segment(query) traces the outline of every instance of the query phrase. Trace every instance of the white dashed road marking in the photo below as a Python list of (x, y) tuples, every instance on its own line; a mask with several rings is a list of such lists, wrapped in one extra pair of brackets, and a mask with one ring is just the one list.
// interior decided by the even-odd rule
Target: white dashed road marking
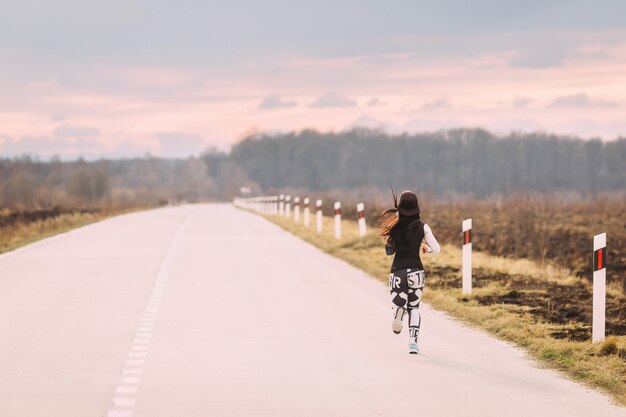
[(117, 386), (115, 392), (117, 394), (132, 394), (137, 393), (138, 389), (138, 386)]
[(110, 409), (107, 414), (107, 417), (133, 417), (133, 412), (134, 411), (130, 410)]
[(119, 406), (134, 406), (135, 404), (135, 399), (133, 398), (114, 398), (113, 400), (113, 404)]
[(176, 246), (184, 229), (191, 220), (191, 215), (177, 231), (158, 270), (152, 291), (143, 313), (139, 321), (135, 336), (132, 342), (118, 385), (115, 390), (115, 394), (106, 417), (133, 417), (136, 400), (135, 396), (139, 389), (140, 377), (145, 360), (144, 358), (148, 356), (149, 346), (161, 299), (166, 283), (170, 266)]

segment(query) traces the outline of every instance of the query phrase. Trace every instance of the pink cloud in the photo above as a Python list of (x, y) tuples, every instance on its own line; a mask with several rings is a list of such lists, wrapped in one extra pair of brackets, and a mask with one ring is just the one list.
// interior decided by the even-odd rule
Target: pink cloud
[[(374, 54), (344, 58), (283, 57), (272, 64), (271, 70), (250, 66), (247, 71), (214, 74), (193, 68), (123, 67), (91, 68), (71, 83), (59, 83), (56, 76), (30, 75), (28, 82), (18, 83), (11, 79), (0, 79), (0, 134), (14, 138), (31, 137), (53, 137), (55, 128), (62, 137), (90, 139), (111, 152), (126, 143), (158, 153), (161, 145), (156, 136), (160, 132), (193, 132), (203, 138), (207, 144), (225, 148), (251, 127), (266, 130), (296, 130), (308, 127), (339, 130), (359, 119), (367, 105), (367, 116), (386, 125), (412, 130), (435, 130), (456, 123), (502, 130), (523, 128), (562, 132), (572, 120), (587, 120), (575, 125), (582, 135), (601, 133), (607, 139), (626, 133), (624, 125), (620, 123), (626, 98), (626, 42), (609, 45), (592, 45), (563, 61), (560, 67), (527, 68), (508, 65), (517, 51), (481, 54), (470, 57), (434, 58), (423, 61), (406, 54)], [(559, 98), (571, 97), (568, 106), (551, 106)], [(258, 107), (263, 96), (270, 107), (274, 104), (271, 112)], [(341, 93), (323, 94), (327, 90)]]

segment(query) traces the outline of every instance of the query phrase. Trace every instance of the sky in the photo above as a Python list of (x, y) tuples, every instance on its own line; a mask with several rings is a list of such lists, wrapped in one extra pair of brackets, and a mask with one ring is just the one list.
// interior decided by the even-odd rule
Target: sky
[(0, 0), (0, 156), (35, 154), (42, 157), (85, 158), (145, 156), (187, 157), (212, 147), (225, 150), (252, 132), (282, 132), (312, 128), (324, 131), (342, 131), (356, 126), (386, 129), (390, 133), (423, 132), (462, 127), (482, 127), (499, 134), (537, 131), (611, 140), (626, 134), (626, 2), (620, 0), (514, 1), (506, 0), (440, 1), (400, 0), (385, 2), (370, 0), (265, 1), (157, 0), (94, 1), (86, 0)]

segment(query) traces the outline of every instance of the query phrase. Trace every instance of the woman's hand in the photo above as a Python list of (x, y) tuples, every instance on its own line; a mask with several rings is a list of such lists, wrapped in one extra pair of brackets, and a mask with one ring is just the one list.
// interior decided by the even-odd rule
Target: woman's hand
[(421, 245), (421, 250), (423, 254), (430, 253), (432, 250), (429, 246), (423, 243)]

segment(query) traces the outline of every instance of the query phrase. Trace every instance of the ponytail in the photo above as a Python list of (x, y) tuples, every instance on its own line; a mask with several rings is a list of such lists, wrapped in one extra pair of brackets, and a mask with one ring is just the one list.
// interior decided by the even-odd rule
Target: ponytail
[(394, 207), (386, 210), (382, 212), (380, 216), (378, 221), (379, 229), (378, 236), (384, 238), (389, 238), (393, 229), (398, 223), (398, 203), (397, 194), (391, 185), (391, 190), (393, 198)]

